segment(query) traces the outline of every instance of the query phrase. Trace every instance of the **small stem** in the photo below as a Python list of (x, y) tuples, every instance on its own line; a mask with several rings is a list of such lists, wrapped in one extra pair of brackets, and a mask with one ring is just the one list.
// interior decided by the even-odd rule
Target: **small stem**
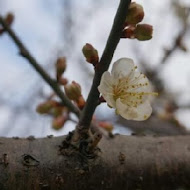
[(40, 75), (49, 85), (61, 100), (64, 105), (68, 107), (70, 111), (74, 113), (79, 117), (80, 113), (79, 109), (75, 106), (72, 103), (64, 94), (60, 88), (57, 82), (52, 79), (37, 62), (36, 60), (30, 53), (18, 37), (12, 29), (8, 26), (1, 15), (0, 18), (0, 23), (2, 24), (3, 28), (9, 35), (15, 43), (19, 49), (20, 50), (20, 54), (29, 61), (29, 62), (33, 67)]
[(68, 120), (76, 124), (78, 124), (78, 121), (73, 119), (70, 117), (69, 116)]
[(87, 101), (83, 110), (79, 121), (79, 125), (77, 127), (78, 130), (81, 131), (89, 129), (93, 114), (98, 104), (99, 95), (100, 95), (98, 90), (97, 87), (99, 86), (102, 75), (108, 68), (112, 59), (115, 50), (120, 40), (120, 37), (122, 33), (123, 26), (126, 16), (129, 4), (130, 4), (131, 0), (120, 0), (120, 2), (114, 21), (108, 40), (102, 56), (96, 70), (95, 69), (95, 74), (90, 92), (88, 96)]

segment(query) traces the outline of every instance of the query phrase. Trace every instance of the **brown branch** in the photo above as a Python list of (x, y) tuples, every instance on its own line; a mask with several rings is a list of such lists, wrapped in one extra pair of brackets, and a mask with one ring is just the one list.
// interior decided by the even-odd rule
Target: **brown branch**
[(70, 111), (74, 113), (78, 116), (79, 116), (79, 111), (77, 107), (73, 105), (71, 101), (66, 97), (60, 88), (57, 82), (50, 77), (44, 70), (36, 60), (30, 53), (24, 45), (19, 38), (11, 28), (7, 25), (2, 16), (0, 16), (0, 22), (3, 27), (4, 31), (6, 31), (17, 46), (19, 48), (20, 52), (21, 55), (28, 60), (28, 61), (33, 67), (40, 75), (52, 89), (57, 95), (61, 100), (64, 105), (68, 107)]
[(90, 92), (88, 96), (86, 104), (82, 112), (80, 119), (79, 124), (77, 129), (80, 131), (84, 130), (88, 130), (92, 119), (93, 114), (98, 104), (99, 94), (99, 92), (97, 88), (99, 86), (102, 74), (107, 70), (109, 66), (113, 56), (115, 50), (120, 40), (120, 37), (122, 32), (123, 26), (126, 16), (128, 7), (131, 1), (129, 0), (121, 0), (116, 14), (112, 28), (105, 48), (103, 54), (97, 67), (95, 71), (95, 74)]
[(174, 43), (172, 47), (170, 48), (172, 49), (169, 49), (165, 50), (165, 53), (163, 57), (160, 62), (160, 64), (165, 64), (167, 60), (171, 57), (172, 53), (173, 55), (177, 49), (181, 49), (184, 48), (180, 46), (183, 44), (181, 44), (186, 33), (188, 28), (186, 23), (185, 25), (184, 23), (184, 27), (183, 28), (176, 37), (174, 41)]
[(89, 159), (74, 151), (69, 152), (65, 149), (65, 155), (60, 155), (58, 149), (64, 137), (52, 137), (40, 139), (16, 139), (0, 138), (0, 190), (11, 189), (27, 190), (36, 189), (69, 189), (76, 190), (113, 189), (137, 189), (146, 190), (150, 189), (159, 190), (190, 189), (190, 136), (164, 137), (139, 137), (118, 135), (114, 138), (110, 139), (103, 138), (100, 144), (101, 151), (98, 157), (93, 159)]

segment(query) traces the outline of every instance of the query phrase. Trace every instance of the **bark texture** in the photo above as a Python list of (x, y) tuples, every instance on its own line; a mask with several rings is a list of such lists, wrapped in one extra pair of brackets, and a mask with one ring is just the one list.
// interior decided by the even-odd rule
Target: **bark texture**
[(95, 158), (88, 158), (74, 151), (70, 151), (66, 150), (64, 155), (60, 154), (59, 147), (65, 137), (57, 137), (37, 139), (0, 138), (0, 190), (24, 190), (53, 189), (89, 190), (122, 189), (165, 190), (190, 189), (190, 136), (162, 137), (142, 137), (118, 135), (111, 139), (103, 138), (99, 146), (100, 150)]

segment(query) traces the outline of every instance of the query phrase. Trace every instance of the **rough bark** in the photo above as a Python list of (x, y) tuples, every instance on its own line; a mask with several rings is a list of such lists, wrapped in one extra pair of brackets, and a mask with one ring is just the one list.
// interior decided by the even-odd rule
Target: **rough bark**
[(189, 136), (164, 137), (145, 137), (125, 136), (119, 135), (111, 139), (103, 138), (99, 146), (98, 156), (94, 158), (87, 158), (78, 153), (71, 151), (64, 155), (59, 153), (59, 146), (63, 142), (63, 137), (58, 137), (35, 139), (0, 138), (0, 154), (2, 158), (0, 166), (0, 190), (19, 189), (19, 190), (42, 189), (63, 189), (82, 190), (113, 189), (160, 189), (158, 190), (190, 189), (190, 140)]

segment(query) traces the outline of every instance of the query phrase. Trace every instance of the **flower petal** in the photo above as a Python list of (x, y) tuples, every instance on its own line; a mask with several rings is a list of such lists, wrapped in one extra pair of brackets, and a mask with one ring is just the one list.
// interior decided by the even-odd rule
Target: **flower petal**
[(116, 100), (116, 105), (117, 113), (123, 117), (124, 118), (128, 120), (132, 120), (141, 121), (148, 119), (152, 112), (152, 109), (149, 102), (147, 101), (144, 103), (137, 106), (137, 108), (135, 107), (130, 107), (125, 104), (122, 103), (120, 99), (120, 98)]
[[(149, 85), (149, 81), (148, 79), (145, 75), (140, 73), (141, 72), (135, 71), (134, 75), (135, 76), (133, 77), (138, 79), (135, 79), (135, 83), (137, 84), (141, 84), (144, 85), (139, 88), (135, 89), (134, 90), (134, 91), (139, 92), (151, 92), (152, 90), (150, 83)], [(133, 78), (132, 80), (134, 80)], [(146, 84), (148, 85), (145, 85)]]
[(149, 81), (147, 77), (143, 74), (139, 73), (141, 72), (135, 71), (134, 76), (134, 78), (129, 81), (129, 85), (133, 86), (133, 88), (129, 88), (128, 91), (128, 92), (137, 93), (137, 94), (140, 93), (144, 93), (144, 95), (143, 95), (141, 100), (144, 101), (142, 102), (149, 100), (147, 99), (151, 100), (153, 96), (150, 95), (153, 95), (152, 90), (153, 90), (152, 86)]
[(135, 117), (134, 120), (140, 121), (147, 120), (150, 116), (152, 112), (152, 108), (149, 102), (150, 101), (146, 101), (142, 104), (138, 105), (138, 106), (139, 107), (135, 108), (137, 115), (136, 119)]
[(99, 92), (100, 92), (108, 104), (109, 106), (114, 107), (115, 107), (115, 101), (113, 97), (113, 86), (114, 80), (113, 78), (108, 71), (107, 71), (103, 73), (100, 84), (98, 87)]
[(119, 97), (116, 101), (116, 112), (124, 118), (128, 120), (132, 120), (133, 118), (137, 117), (137, 113), (133, 110), (130, 111), (130, 107), (125, 104), (122, 103)]
[(117, 60), (113, 65), (111, 73), (113, 75), (114, 79), (119, 79), (124, 77), (128, 77), (130, 75), (134, 73), (135, 68), (133, 60), (128, 58), (122, 58), (118, 60)]

